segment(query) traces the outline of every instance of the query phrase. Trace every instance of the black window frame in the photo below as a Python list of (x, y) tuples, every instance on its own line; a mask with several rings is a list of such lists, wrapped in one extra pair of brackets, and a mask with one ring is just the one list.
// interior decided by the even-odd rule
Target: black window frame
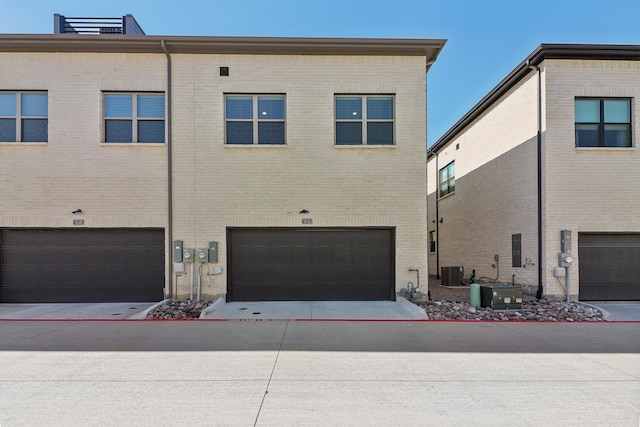
[[(452, 161), (438, 171), (438, 193), (440, 198), (445, 196), (451, 194), (455, 193), (455, 161)], [(443, 185), (446, 184), (446, 189), (447, 190), (443, 191)], [(442, 173), (446, 173), (446, 179), (444, 179), (444, 174)]]
[[(577, 117), (574, 117), (575, 127), (575, 148), (629, 148), (633, 146), (632, 135), (632, 126), (631, 124), (633, 115), (632, 110), (632, 98), (622, 97), (576, 97), (574, 101), (574, 112), (576, 102), (582, 100), (599, 101), (599, 122), (581, 122), (577, 121)], [(607, 122), (605, 119), (605, 101), (627, 101), (629, 118), (629, 122)], [(625, 146), (615, 145), (607, 145), (607, 140), (606, 129), (607, 125), (623, 126), (627, 127), (627, 139)], [(597, 126), (596, 145), (579, 145), (579, 126)]]

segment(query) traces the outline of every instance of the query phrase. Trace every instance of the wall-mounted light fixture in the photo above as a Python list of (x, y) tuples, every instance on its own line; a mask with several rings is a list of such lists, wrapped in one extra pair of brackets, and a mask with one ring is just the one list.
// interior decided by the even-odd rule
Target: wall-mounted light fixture
[(71, 213), (75, 215), (78, 215), (83, 213), (82, 209), (77, 209), (71, 212)]
[(308, 210), (304, 209), (300, 211), (299, 214), (306, 214), (310, 213)]
[(442, 216), (439, 220), (439, 223), (443, 223), (444, 220)]

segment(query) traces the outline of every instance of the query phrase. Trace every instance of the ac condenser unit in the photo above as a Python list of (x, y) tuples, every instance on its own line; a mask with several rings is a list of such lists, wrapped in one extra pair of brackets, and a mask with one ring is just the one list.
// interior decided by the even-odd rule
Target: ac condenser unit
[(460, 266), (451, 266), (447, 267), (441, 267), (441, 284), (445, 286), (461, 286), (464, 275), (464, 268)]

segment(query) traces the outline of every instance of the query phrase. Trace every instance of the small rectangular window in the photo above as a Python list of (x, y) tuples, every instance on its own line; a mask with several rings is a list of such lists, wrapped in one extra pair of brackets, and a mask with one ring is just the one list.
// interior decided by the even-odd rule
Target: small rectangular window
[(48, 142), (48, 94), (45, 92), (0, 92), (0, 142)]
[(435, 230), (429, 232), (429, 243), (430, 247), (429, 251), (433, 253), (434, 252), (436, 252), (436, 234)]
[(631, 147), (631, 99), (611, 99), (575, 98), (575, 147)]
[(394, 96), (344, 96), (340, 95), (335, 97), (335, 145), (394, 145)]
[(451, 162), (446, 166), (439, 171), (439, 196), (442, 197), (455, 191), (455, 162)]
[(284, 95), (225, 95), (226, 144), (231, 145), (286, 145), (285, 128), (286, 108)]
[(153, 93), (104, 93), (104, 142), (109, 143), (165, 143), (165, 94)]

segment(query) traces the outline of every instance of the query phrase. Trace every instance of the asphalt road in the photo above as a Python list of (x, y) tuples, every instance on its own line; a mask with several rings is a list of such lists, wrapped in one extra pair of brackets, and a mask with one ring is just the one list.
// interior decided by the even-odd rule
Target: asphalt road
[(636, 323), (580, 323), (576, 324), (528, 323), (385, 322), (227, 321), (112, 322), (68, 321), (0, 321), (0, 426), (167, 426), (320, 426), (333, 425), (416, 426), (443, 425), (638, 426), (640, 419), (640, 325)]

